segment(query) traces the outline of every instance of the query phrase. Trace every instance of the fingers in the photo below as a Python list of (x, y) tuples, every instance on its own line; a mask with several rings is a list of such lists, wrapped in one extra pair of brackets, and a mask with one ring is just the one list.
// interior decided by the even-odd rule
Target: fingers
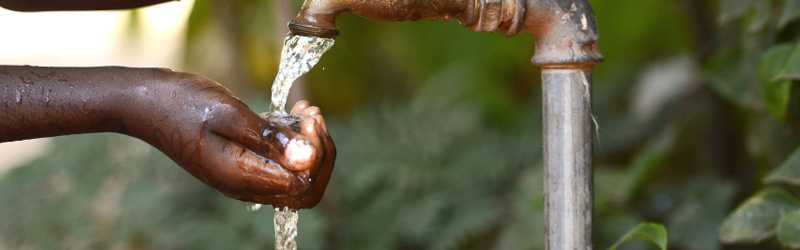
[(249, 149), (275, 161), (291, 171), (300, 172), (309, 170), (318, 162), (320, 145), (319, 141), (320, 133), (317, 128), (321, 126), (324, 130), (324, 121), (321, 117), (319, 108), (311, 106), (307, 101), (299, 101), (292, 110), (293, 114), (303, 118), (299, 126), (300, 130), (298, 136), (291, 128), (272, 125), (242, 105), (216, 105), (204, 116), (205, 122), (210, 130), (230, 140), (241, 144)]
[(199, 171), (208, 183), (229, 196), (239, 200), (297, 208), (309, 208), (314, 206), (321, 200), (330, 179), (335, 161), (336, 150), (332, 140), (328, 134), (324, 118), (319, 108), (312, 106), (306, 101), (300, 101), (293, 106), (291, 114), (301, 117), (298, 134), (288, 128), (274, 128), (273, 132), (286, 129), (266, 139), (262, 132), (271, 124), (243, 106), (227, 105), (216, 107), (205, 116), (205, 122), (211, 131), (206, 148), (202, 154), (207, 157), (205, 172)]
[(269, 123), (243, 105), (227, 104), (218, 104), (207, 110), (203, 118), (208, 129), (231, 141), (235, 141), (254, 152), (274, 160), (281, 164), (286, 164), (285, 159), (282, 158), (283, 148), (278, 146), (283, 144), (276, 138), (272, 141), (265, 140), (264, 134), (270, 126)]
[(298, 116), (303, 116), (312, 118), (317, 121), (317, 125), (321, 126), (323, 132), (327, 133), (326, 123), (321, 113), (322, 113), (320, 108), (315, 106), (311, 106), (309, 102), (304, 100), (301, 100), (296, 103), (292, 110), (292, 114)]
[(292, 139), (287, 146), (284, 154), (288, 164), (284, 165), (288, 169), (295, 172), (300, 172), (305, 171), (313, 167), (315, 160), (318, 156), (317, 147), (311, 141), (302, 139)]
[(307, 102), (301, 101), (296, 104), (292, 110), (292, 114), (303, 118), (301, 124), (301, 132), (305, 137), (309, 139), (316, 149), (313, 164), (309, 166), (308, 172), (311, 180), (313, 180), (310, 188), (304, 195), (297, 197), (289, 197), (273, 200), (274, 204), (278, 204), (293, 208), (310, 208), (315, 206), (321, 201), (331, 177), (335, 163), (336, 153), (336, 149), (332, 139), (327, 131), (326, 124), (319, 108), (312, 106)]
[[(318, 107), (308, 106), (308, 103), (300, 101), (293, 110), (294, 114), (302, 118), (300, 125), (300, 132), (305, 140), (302, 147), (307, 150), (308, 154), (303, 154), (304, 158), (298, 158), (296, 154), (291, 154), (298, 151), (287, 149), (286, 156), (290, 160), (288, 164), (292, 166), (292, 171), (302, 171), (313, 170), (312, 168), (319, 165), (322, 150), (321, 137), (327, 134), (323, 131), (324, 125), (324, 120), (321, 120), (321, 115)], [(313, 177), (314, 173), (309, 173)]]
[(304, 100), (300, 100), (302, 101), (298, 101), (293, 107), (291, 111), (291, 114), (296, 115), (300, 114), (301, 111), (304, 110), (310, 106), (311, 106), (309, 101)]
[(274, 197), (299, 195), (307, 191), (309, 184), (308, 180), (301, 178), (277, 164), (251, 151), (239, 144), (213, 134), (209, 134), (202, 141), (199, 152), (199, 158), (193, 162), (196, 166), (192, 168), (187, 168), (191, 173), (218, 190), (230, 197), (244, 201), (257, 202), (265, 197)]
[(319, 167), (317, 168), (313, 178), (314, 180), (310, 189), (307, 194), (303, 196), (296, 206), (304, 208), (310, 208), (316, 206), (321, 200), (329, 183), (335, 165), (336, 153), (336, 149), (331, 137), (326, 133), (321, 141), (323, 150), (322, 158)]
[(317, 120), (317, 123), (320, 128), (326, 135), (328, 134), (327, 125), (327, 124), (324, 118), (321, 114), (314, 116), (314, 119)]
[(308, 137), (314, 139), (313, 143), (318, 149), (322, 151), (316, 164), (316, 168), (311, 170), (311, 177), (314, 181), (310, 191), (299, 200), (297, 206), (304, 207), (313, 207), (320, 202), (323, 196), (331, 177), (335, 163), (336, 151), (333, 141), (327, 131), (326, 124), (319, 108), (314, 106), (304, 109), (301, 113), (305, 118), (302, 133)]

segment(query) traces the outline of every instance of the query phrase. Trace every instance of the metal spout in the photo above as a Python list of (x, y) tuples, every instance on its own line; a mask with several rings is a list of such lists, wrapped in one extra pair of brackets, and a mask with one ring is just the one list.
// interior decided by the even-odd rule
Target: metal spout
[(331, 38), (337, 36), (339, 32), (336, 26), (336, 17), (342, 14), (350, 13), (376, 20), (395, 21), (413, 21), (423, 19), (446, 20), (454, 19), (473, 31), (486, 32), (500, 32), (510, 36), (523, 32), (531, 33), (537, 40), (537, 51), (533, 60), (534, 64), (549, 67), (578, 66), (583, 67), (597, 63), (602, 58), (597, 48), (597, 31), (595, 17), (587, 0), (410, 0), (306, 0), (299, 13), (289, 24), (290, 32), (295, 35), (313, 36)]

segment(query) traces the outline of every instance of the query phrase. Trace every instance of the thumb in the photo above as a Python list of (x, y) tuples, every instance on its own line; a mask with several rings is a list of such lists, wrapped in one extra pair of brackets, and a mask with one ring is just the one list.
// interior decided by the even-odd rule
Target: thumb
[[(204, 124), (213, 132), (231, 141), (238, 143), (256, 153), (273, 160), (285, 167), (288, 162), (283, 155), (283, 147), (288, 141), (286, 137), (272, 136), (266, 136), (267, 134), (280, 129), (273, 126), (267, 121), (263, 119), (243, 104), (218, 104), (209, 109), (204, 116)], [(286, 135), (288, 131), (279, 131)]]

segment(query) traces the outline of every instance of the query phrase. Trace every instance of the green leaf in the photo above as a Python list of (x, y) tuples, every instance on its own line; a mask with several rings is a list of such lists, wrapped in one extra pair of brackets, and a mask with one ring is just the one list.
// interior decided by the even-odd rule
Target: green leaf
[(753, 32), (757, 32), (762, 30), (766, 27), (770, 20), (773, 14), (772, 12), (771, 3), (767, 1), (757, 1), (754, 5), (753, 15), (749, 21), (748, 31)]
[[(721, 223), (729, 213), (736, 188), (734, 183), (725, 181), (713, 175), (702, 175), (694, 175), (690, 181), (684, 182), (672, 183), (669, 188), (683, 189), (674, 196), (679, 199), (672, 201), (677, 204), (670, 211), (665, 224), (669, 229), (670, 233), (669, 237), (671, 246), (677, 249), (720, 249), (720, 243), (718, 237)], [(669, 192), (669, 190), (658, 190), (654, 192)]]
[(623, 181), (619, 194), (621, 201), (629, 201), (637, 196), (640, 192), (650, 181), (659, 170), (664, 167), (665, 160), (674, 144), (676, 135), (675, 129), (670, 128), (665, 130), (660, 135), (649, 142), (642, 151), (638, 153), (636, 158), (629, 169), (627, 175)]
[(786, 191), (778, 188), (768, 188), (758, 193), (750, 198), (725, 219), (720, 230), (720, 240), (724, 243), (758, 243), (775, 235), (775, 228), (781, 216), (787, 212), (793, 210), (800, 208), (800, 200), (799, 200)]
[(783, 44), (770, 49), (763, 55), (759, 66), (758, 73), (762, 88), (762, 95), (766, 106), (770, 113), (779, 120), (783, 121), (789, 104), (792, 84), (792, 81), (800, 79), (800, 51), (796, 44)]
[(654, 223), (642, 223), (637, 226), (631, 230), (627, 233), (613, 245), (608, 250), (616, 250), (624, 244), (634, 240), (639, 240), (649, 242), (658, 247), (662, 250), (667, 250), (668, 242), (668, 234), (666, 229), (663, 225)]
[(800, 80), (800, 44), (796, 43), (792, 44), (782, 44), (773, 47), (765, 53), (761, 60), (760, 70), (759, 73), (765, 75), (760, 75), (764, 80), (773, 81), (796, 80)]
[(720, 7), (719, 22), (723, 24), (739, 18), (743, 16), (750, 8), (754, 2), (753, 0), (720, 0)]
[(781, 16), (779, 20), (779, 28), (783, 28), (790, 23), (799, 17), (800, 17), (800, 0), (785, 0), (783, 6), (783, 10)]
[(780, 121), (784, 121), (785, 120), (790, 100), (790, 98), (792, 83), (791, 81), (778, 81), (776, 82), (765, 82), (762, 86), (763, 90), (762, 94), (766, 105), (768, 110), (774, 117)]
[(763, 106), (761, 100), (757, 75), (759, 60), (742, 60), (742, 58), (758, 58), (762, 54), (747, 51), (733, 50), (722, 50), (710, 60), (706, 70), (706, 74), (709, 80), (707, 83), (710, 88), (733, 103), (743, 108), (755, 110)]
[(796, 249), (800, 249), (800, 210), (796, 210), (784, 215), (781, 219), (778, 224), (777, 233), (777, 237), (782, 245), (788, 248)]
[(765, 179), (765, 182), (772, 184), (785, 184), (789, 185), (800, 186), (800, 148), (798, 148), (790, 155), (788, 159), (783, 162), (780, 166), (769, 173)]

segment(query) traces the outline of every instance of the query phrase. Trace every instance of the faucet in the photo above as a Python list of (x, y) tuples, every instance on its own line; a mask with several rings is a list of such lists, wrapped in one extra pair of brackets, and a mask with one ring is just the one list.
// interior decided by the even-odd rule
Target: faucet
[(499, 32), (512, 36), (524, 31), (531, 34), (537, 39), (536, 50), (532, 63), (542, 68), (544, 121), (545, 235), (545, 248), (551, 250), (592, 250), (592, 205), (593, 199), (592, 160), (594, 129), (591, 101), (591, 73), (593, 65), (603, 60), (597, 46), (598, 34), (595, 17), (588, 0), (306, 0), (299, 13), (289, 24), (291, 34), (296, 35), (332, 38), (339, 34), (336, 25), (336, 17), (347, 12), (377, 20), (398, 21), (411, 21), (423, 19), (456, 20), (473, 31), (486, 32)]
[(598, 35), (593, 12), (587, 0), (363, 0), (306, 0), (297, 16), (289, 24), (290, 32), (295, 35), (312, 36), (330, 38), (337, 36), (339, 32), (336, 26), (336, 19), (340, 14), (351, 13), (377, 20), (400, 21), (413, 21), (423, 19), (456, 20), (473, 31), (484, 32), (501, 32), (511, 37), (523, 31), (530, 33), (538, 40), (536, 54), (533, 60), (535, 64), (547, 67), (563, 65), (589, 65), (599, 62), (602, 57), (598, 51), (597, 44)]

